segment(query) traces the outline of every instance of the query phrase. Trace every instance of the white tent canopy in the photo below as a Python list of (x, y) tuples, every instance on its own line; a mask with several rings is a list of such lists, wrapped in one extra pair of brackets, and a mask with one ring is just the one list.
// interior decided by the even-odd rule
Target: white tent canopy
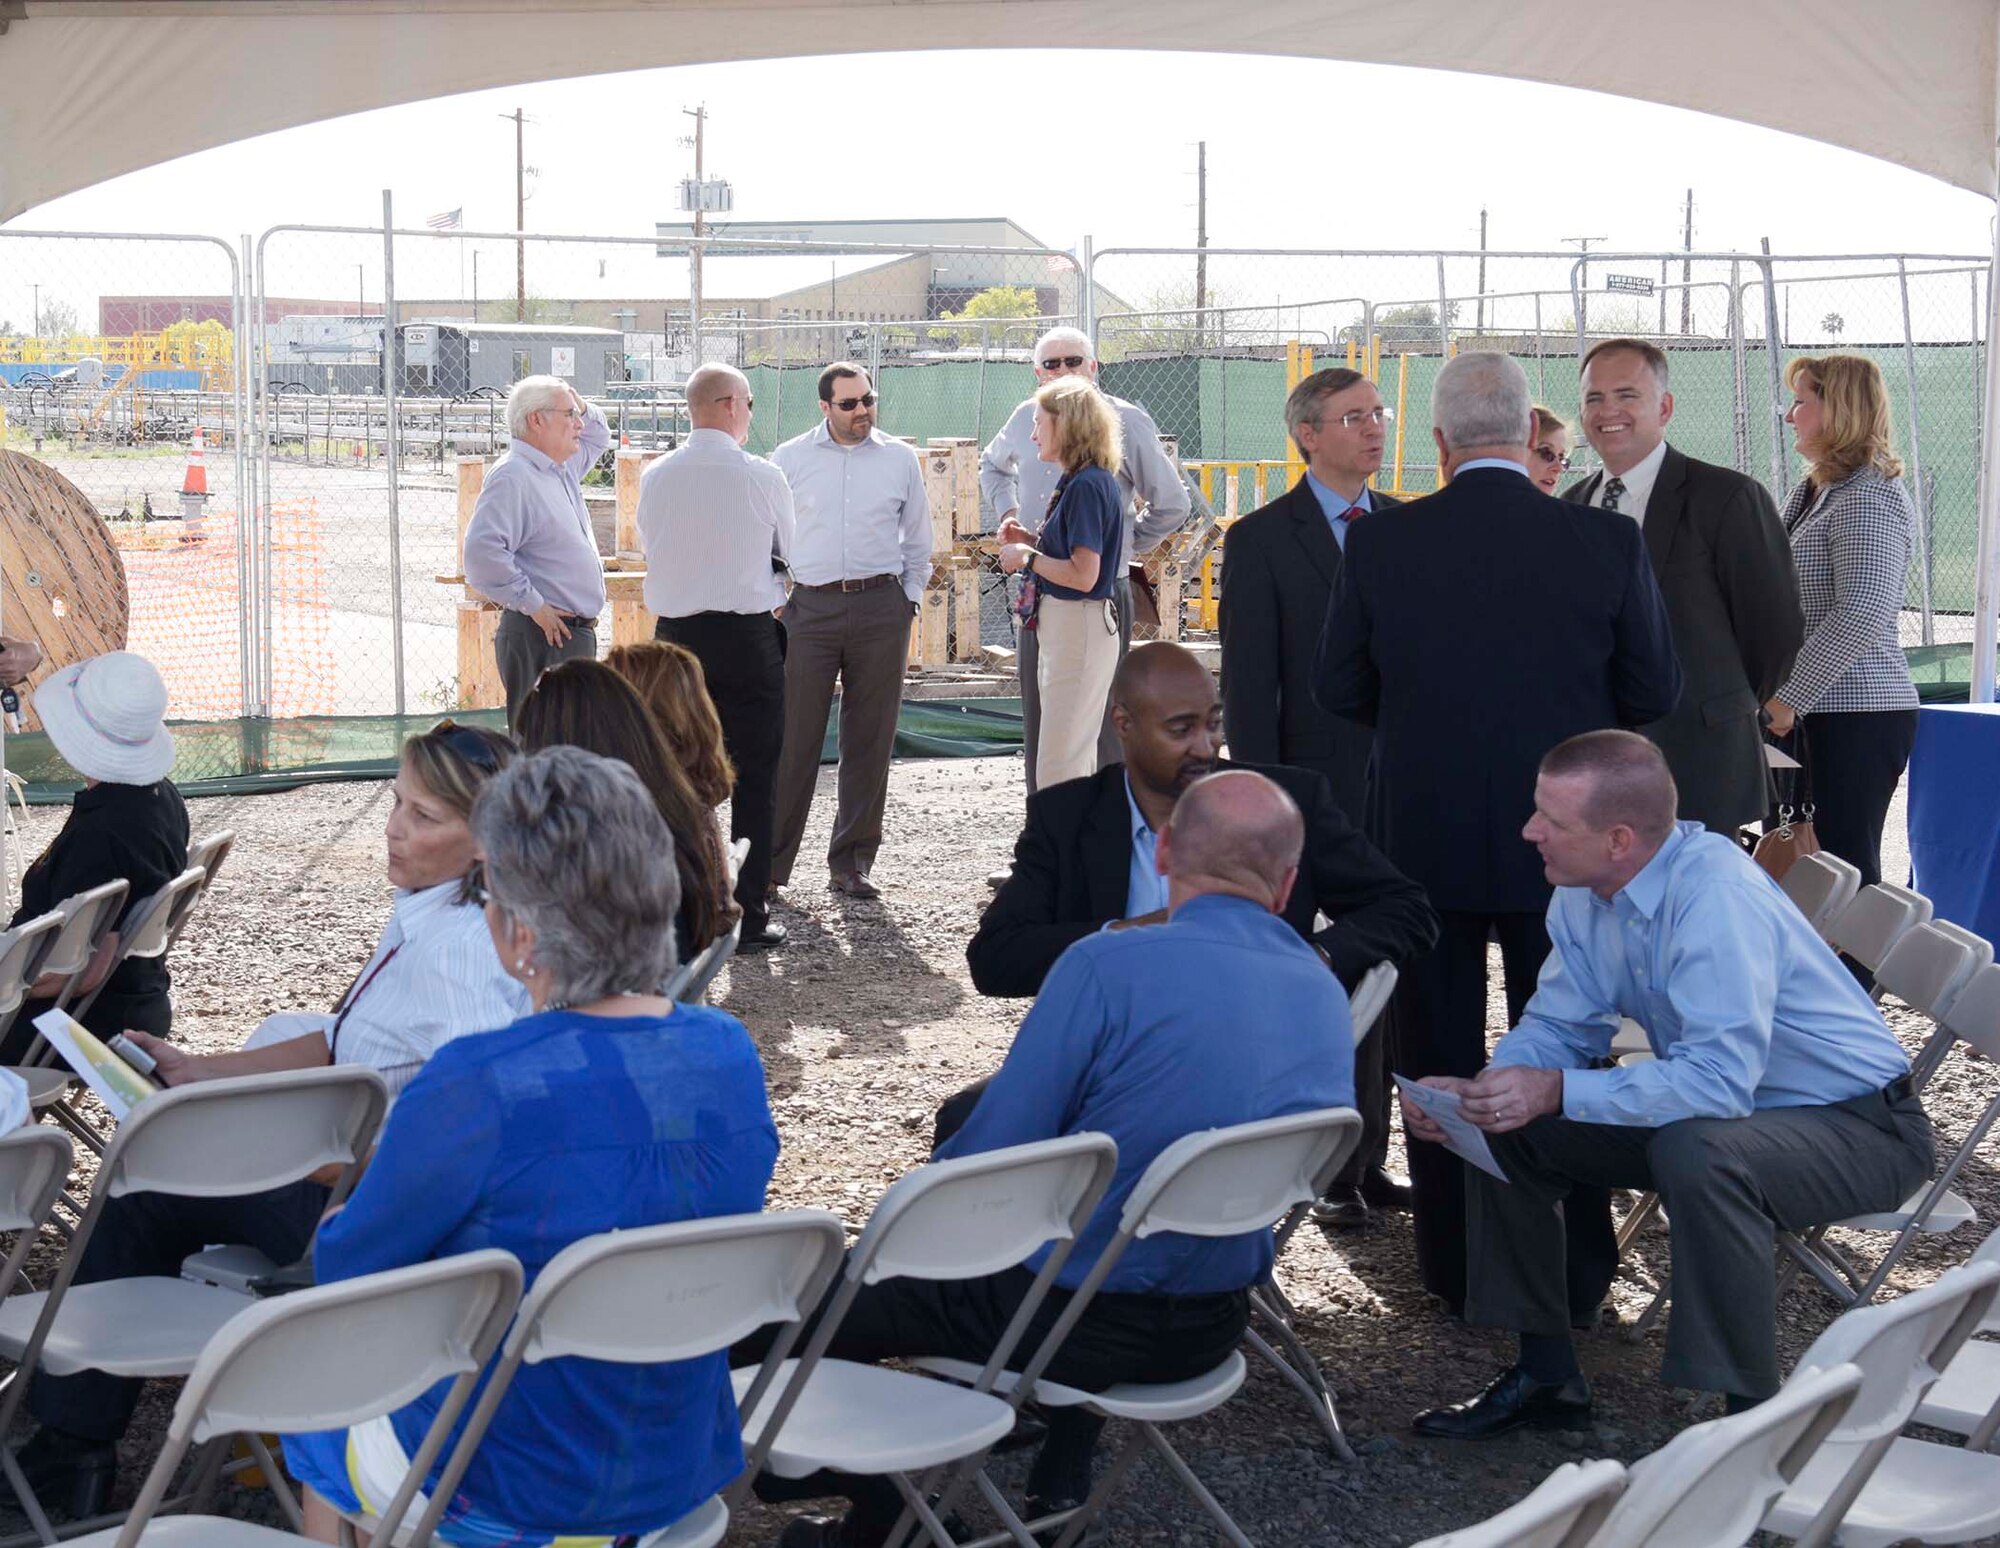
[[(1458, 70), (1583, 88), (1717, 114), (1851, 148), (1990, 196), (1995, 192), (1996, 103), (2000, 103), (2000, 0), (1691, 0), (1650, 8), (1589, 5), (1564, 0), (1264, 0), (1225, 7), (1208, 0), (851, 0), (831, 5), (782, 0), (156, 0), (0, 0), (0, 222), (61, 194), (204, 148), (330, 117), (481, 88), (628, 69), (801, 54), (988, 47), (1142, 48), (1304, 56)], [(2000, 544), (1995, 495), (2000, 476), (2000, 372), (1989, 373), (1981, 505), (1974, 696), (1990, 695)]]

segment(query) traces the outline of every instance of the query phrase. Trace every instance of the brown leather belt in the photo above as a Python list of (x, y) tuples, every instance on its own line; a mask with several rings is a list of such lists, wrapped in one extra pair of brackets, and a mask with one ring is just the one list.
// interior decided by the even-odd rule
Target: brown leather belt
[(900, 575), (879, 574), (856, 580), (844, 580), (819, 584), (795, 582), (795, 588), (815, 592), (835, 592), (850, 593), (863, 592), (887, 586), (900, 585)]

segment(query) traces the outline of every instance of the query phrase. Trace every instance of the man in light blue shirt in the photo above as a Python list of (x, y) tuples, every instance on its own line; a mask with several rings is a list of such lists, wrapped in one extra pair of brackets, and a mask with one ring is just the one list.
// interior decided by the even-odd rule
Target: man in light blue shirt
[(790, 485), (797, 518), (789, 563), (794, 583), (783, 617), (787, 632), (785, 725), (778, 777), (778, 811), (771, 885), (788, 884), (811, 808), (836, 680), (840, 687), (838, 805), (827, 854), (833, 891), (866, 900), (880, 895), (870, 873), (881, 843), (911, 621), (932, 574), (932, 540), (929, 504), (917, 453), (877, 428), (877, 396), (867, 371), (840, 360), (823, 369), (818, 384), (822, 420), (815, 428), (780, 445), (771, 457)]
[(602, 566), (580, 485), (583, 477), (612, 443), (603, 411), (586, 404), (561, 377), (532, 375), (514, 384), (506, 406), (512, 437), (508, 450), (487, 475), (463, 540), (463, 566), (467, 584), (505, 610), (495, 637), (496, 662), (504, 686), (509, 727), (543, 668), (574, 657), (596, 658), (596, 623), (607, 601)]
[[(1872, 1003), (1775, 883), (1731, 840), (1675, 818), (1678, 794), (1659, 748), (1634, 732), (1600, 731), (1566, 740), (1543, 759), (1525, 839), (1536, 845), (1555, 891), (1548, 913), (1552, 950), (1524, 1014), (1476, 1079), (1430, 1078), (1424, 1082), (1460, 1095), (1463, 1115), (1485, 1130), (1507, 1181), (1469, 1166), (1467, 1322), (1519, 1332), (1521, 1359), (1474, 1399), (1417, 1416), (1418, 1434), (1479, 1440), (1525, 1424), (1568, 1427), (1589, 1417), (1590, 1397), (1570, 1344), (1560, 1206), (1577, 1185), (1657, 1190), (1670, 1218), (1673, 1308), (1662, 1375), (1671, 1384), (1724, 1394), (1738, 1408), (1776, 1392), (1774, 1234), (1895, 1208), (1931, 1173), (1929, 1124), (1910, 1089), (1908, 1060)], [(1656, 1058), (1624, 1067), (1599, 1068), (1622, 1016), (1645, 1026)], [(1404, 1116), (1417, 1138), (1441, 1140), (1440, 1130), (1406, 1103)]]

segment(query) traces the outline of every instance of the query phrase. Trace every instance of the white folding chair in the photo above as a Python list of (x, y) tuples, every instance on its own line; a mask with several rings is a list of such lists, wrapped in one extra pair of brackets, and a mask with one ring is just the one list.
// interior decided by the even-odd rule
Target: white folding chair
[[(1994, 959), (1992, 944), (1958, 925), (1933, 919), (1906, 932), (1890, 950), (1875, 973), (1877, 986), (1938, 1023), (1971, 979)], [(1940, 1024), (1912, 1065), (1912, 1087), (1921, 1091), (1955, 1040)]]
[[(1883, 1548), (1911, 1537), (1936, 1544), (1968, 1541), (1956, 1536), (1927, 1536), (1916, 1530), (1903, 1501), (1869, 1494), (1870, 1479), (1897, 1444), (1919, 1401), (1992, 1306), (2000, 1284), (2000, 1263), (1985, 1262), (1950, 1271), (1931, 1285), (1890, 1302), (1859, 1307), (1837, 1318), (1812, 1344), (1786, 1384), (1789, 1389), (1816, 1372), (1851, 1362), (1864, 1377), (1852, 1404), (1792, 1484), (1765, 1515), (1764, 1529), (1794, 1539), (1799, 1548), (1823, 1548), (1837, 1540), (1848, 1548)], [(1988, 1510), (2000, 1510), (2000, 1479), (1987, 1487)]]
[(1595, 1541), (1594, 1532), (1626, 1486), (1626, 1469), (1616, 1460), (1600, 1460), (1583, 1463), (1563, 1463), (1523, 1500), (1482, 1522), (1422, 1541), (1414, 1548), (1584, 1548)]
[(752, 846), (751, 840), (746, 836), (733, 841), (728, 845), (726, 855), (727, 879), (732, 892)]
[[(2000, 1356), (2000, 1342), (1974, 1336), (1966, 1342), (1935, 1385), (1930, 1388), (1915, 1412), (1913, 1422), (1967, 1437), (1967, 1450), (1990, 1451), (2000, 1424)], [(1969, 1261), (2000, 1263), (2000, 1232), (1989, 1234)], [(1975, 1331), (1977, 1335), (2000, 1334), (2000, 1299)]]
[(1931, 901), (1908, 889), (1883, 882), (1861, 888), (1850, 902), (1834, 916), (1824, 933), (1830, 945), (1874, 973), (1901, 935), (1932, 918)]
[[(1955, 1150), (1947, 1156), (1938, 1176), (1890, 1211), (1851, 1217), (1799, 1235), (1780, 1231), (1778, 1244), (1791, 1261), (1779, 1281), (1782, 1294), (1801, 1267), (1842, 1304), (1863, 1304), (1875, 1298), (1913, 1240), (1920, 1234), (1940, 1235), (1957, 1229), (1977, 1219), (1975, 1207), (1952, 1187), (2000, 1115), (2000, 1087), (1995, 1092)], [(2000, 1059), (2000, 964), (1987, 964), (1952, 999), (1940, 1023), (1940, 1033), (1988, 1061)], [(1824, 1232), (1835, 1227), (1853, 1231), (1894, 1233), (1894, 1238), (1873, 1270), (1866, 1274), (1840, 1249), (1826, 1239)]]
[(84, 1548), (176, 1548), (286, 1548), (306, 1540), (290, 1532), (232, 1519), (197, 1515), (158, 1515), (176, 1470), (191, 1445), (207, 1445), (214, 1453), (231, 1434), (245, 1434), (295, 1527), (301, 1527), (296, 1502), (281, 1481), (261, 1434), (341, 1429), (390, 1413), (448, 1378), (453, 1383), (380, 1524), (380, 1543), (424, 1548), (434, 1525), (427, 1520), (399, 1539), (396, 1533), (504, 1330), (519, 1298), (523, 1270), (510, 1253), (488, 1249), (325, 1285), (262, 1301), (244, 1301), (202, 1351), (176, 1404), (164, 1445), (123, 1525), (79, 1539)]
[(1354, 1046), (1359, 1049), (1374, 1029), (1382, 1013), (1390, 1002), (1399, 977), (1398, 969), (1392, 962), (1382, 961), (1369, 968), (1348, 999)]
[(1590, 1543), (1590, 1548), (1709, 1548), (1747, 1543), (1766, 1515), (1851, 1407), (1864, 1379), (1860, 1367), (1845, 1363), (1803, 1374), (1769, 1400), (1739, 1414), (1692, 1426), (1628, 1469), (1625, 1490)]
[(1826, 852), (1822, 851), (1799, 858), (1789, 869), (1779, 885), (1806, 918), (1815, 932), (1824, 935), (1828, 923), (1844, 909), (1861, 888), (1860, 872), (1852, 863)]
[(74, 1154), (69, 1139), (60, 1130), (33, 1124), (0, 1137), (0, 1232), (14, 1232), (14, 1243), (0, 1272), (0, 1296), (18, 1285), (33, 1291), (25, 1273), (25, 1262), (67, 1181)]
[(164, 955), (170, 943), (170, 923), (182, 898), (198, 894), (204, 874), (198, 866), (188, 866), (157, 891), (135, 902), (118, 922), (118, 946), (104, 976), (70, 1008), (70, 1013), (80, 1021), (88, 1012), (110, 978), (125, 961), (156, 959)]
[[(847, 1259), (838, 1288), (801, 1356), (757, 1372), (733, 1373), (749, 1452), (744, 1476), (724, 1495), (726, 1503), (738, 1503), (762, 1466), (783, 1478), (802, 1478), (822, 1468), (889, 1477), (938, 1548), (953, 1548), (953, 1538), (909, 1476), (983, 1455), (1011, 1430), (1018, 1401), (1004, 1401), (991, 1391), (1116, 1171), (1116, 1145), (1104, 1134), (1084, 1133), (924, 1165), (889, 1187)], [(862, 1285), (905, 1276), (931, 1280), (973, 1279), (1011, 1268), (1051, 1242), (1054, 1247), (984, 1367), (966, 1365), (970, 1388), (904, 1372), (824, 1356)], [(1025, 1548), (1035, 1548), (1023, 1529), (1016, 1538)], [(1021, 1525), (1008, 1510), (1010, 1532)]]
[[(54, 909), (64, 921), (37, 968), (40, 976), (60, 975), (64, 981), (51, 1000), (53, 1008), (68, 1010), (91, 960), (104, 936), (114, 928), (130, 888), (123, 879), (108, 882), (61, 900)], [(50, 1064), (58, 1057), (45, 1040), (37, 1036), (27, 1056), (30, 1064)]]
[[(789, 1325), (764, 1365), (773, 1374), (784, 1361), (802, 1321), (813, 1310), (841, 1263), (846, 1233), (839, 1217), (823, 1210), (798, 1210), (712, 1218), (601, 1234), (571, 1244), (545, 1266), (520, 1306), (502, 1353), (424, 1511), (416, 1535), (419, 1542), (435, 1530), (521, 1365), (567, 1356), (628, 1365), (680, 1361), (717, 1353), (770, 1322)], [(697, 1506), (664, 1534), (647, 1534), (648, 1548), (711, 1548), (726, 1532), (730, 1513), (719, 1494)], [(374, 1533), (376, 1522), (356, 1523)]]
[[(60, 910), (52, 910), (0, 934), (0, 1039), (10, 1032), (40, 972), (40, 965), (52, 948), (65, 920)], [(52, 1104), (62, 1095), (72, 1077), (66, 1067), (60, 1069), (31, 1065), (10, 1067), (28, 1084), (31, 1107), (37, 1111)]]
[(169, 950), (183, 936), (196, 906), (212, 887), (234, 845), (236, 837), (234, 830), (224, 829), (191, 843), (187, 855), (188, 866), (202, 869), (203, 879), (200, 887), (180, 898), (168, 928), (168, 943)]
[[(1158, 1426), (1201, 1416), (1228, 1402), (1246, 1378), (1248, 1368), (1240, 1351), (1200, 1376), (1173, 1383), (1125, 1383), (1094, 1393), (1038, 1377), (1132, 1241), (1164, 1232), (1211, 1238), (1234, 1236), (1272, 1227), (1280, 1218), (1310, 1205), (1359, 1141), (1361, 1118), (1352, 1108), (1330, 1108), (1191, 1134), (1164, 1149), (1135, 1184), (1121, 1213), (1120, 1226), (1019, 1378), (1002, 1378), (1006, 1386), (1044, 1407), (1081, 1406), (1101, 1417), (1129, 1420), (1133, 1434), (1082, 1505), (1032, 1522), (1037, 1534), (1061, 1527), (1057, 1548), (1073, 1548), (1148, 1444), (1235, 1548), (1251, 1548), (1239, 1527), (1168, 1441)], [(976, 1475), (981, 1493), (1013, 1532), (1021, 1524), (983, 1470)], [(971, 1368), (964, 1362), (926, 1360), (923, 1367), (962, 1378)]]
[[(146, 1097), (122, 1122), (105, 1151), (91, 1194), (49, 1290), (0, 1301), (0, 1353), (18, 1364), (0, 1405), (0, 1435), (7, 1434), (37, 1368), (68, 1376), (88, 1369), (135, 1378), (186, 1376), (217, 1329), (245, 1305), (242, 1295), (178, 1278), (142, 1277), (74, 1285), (76, 1268), (109, 1201), (130, 1193), (159, 1192), (198, 1197), (230, 1197), (258, 1193), (297, 1182), (330, 1165), (344, 1168), (330, 1201), (344, 1200), (386, 1108), (386, 1087), (373, 1069), (348, 1065), (194, 1083)], [(42, 1541), (55, 1541), (46, 1516), (10, 1450), (0, 1450), (0, 1464)]]

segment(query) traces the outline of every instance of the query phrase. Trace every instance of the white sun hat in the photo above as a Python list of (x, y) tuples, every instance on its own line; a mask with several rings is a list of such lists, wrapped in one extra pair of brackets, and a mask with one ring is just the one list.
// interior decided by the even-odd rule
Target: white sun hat
[(156, 668), (145, 657), (118, 650), (57, 670), (34, 688), (33, 705), (58, 753), (80, 774), (104, 783), (150, 785), (166, 777), (175, 763), (175, 741), (163, 725), (168, 690)]

